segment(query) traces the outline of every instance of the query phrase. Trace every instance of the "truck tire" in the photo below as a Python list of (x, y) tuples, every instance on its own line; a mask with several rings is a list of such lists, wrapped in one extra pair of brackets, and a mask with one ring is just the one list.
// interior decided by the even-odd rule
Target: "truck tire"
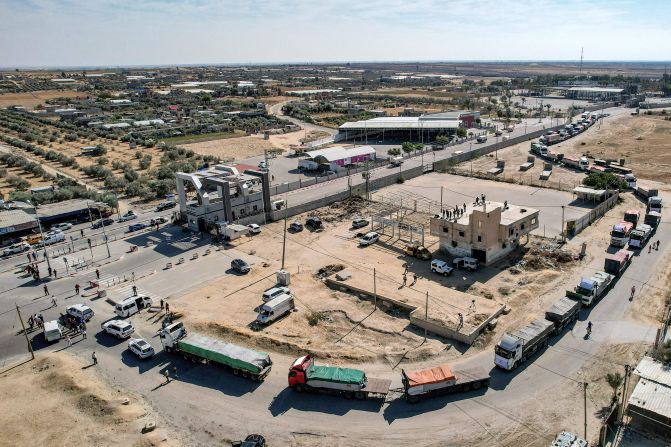
[(358, 400), (364, 400), (367, 398), (367, 394), (361, 391), (358, 391), (354, 393), (354, 397)]
[(407, 402), (415, 404), (413, 403), (416, 403), (420, 401), (419, 396), (413, 395), (406, 395), (406, 398)]
[(354, 393), (350, 391), (344, 391), (343, 393), (343, 397), (346, 399), (352, 399), (354, 395)]
[(234, 375), (238, 376), (239, 374), (240, 376), (240, 370), (239, 370), (235, 368), (232, 371)]
[(477, 390), (481, 388), (482, 384), (481, 382), (477, 381), (478, 382), (473, 382), (471, 387), (473, 390)]
[(297, 384), (296, 384), (294, 388), (296, 392), (302, 393), (306, 389), (304, 384), (299, 384), (301, 383)]

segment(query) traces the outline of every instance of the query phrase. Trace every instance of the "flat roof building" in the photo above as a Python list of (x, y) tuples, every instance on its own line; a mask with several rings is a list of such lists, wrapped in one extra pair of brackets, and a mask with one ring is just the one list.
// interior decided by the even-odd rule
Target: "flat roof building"
[(176, 172), (177, 191), (179, 202), (180, 211), (189, 228), (195, 231), (209, 231), (214, 228), (216, 223), (223, 222), (247, 224), (252, 223), (264, 223), (266, 218), (265, 213), (270, 210), (269, 176), (267, 172), (263, 172), (252, 166), (242, 165), (227, 165), (219, 164), (206, 169), (192, 173)]
[(671, 367), (646, 355), (632, 372), (640, 378), (628, 400), (627, 413), (631, 418), (630, 425), (637, 429), (667, 440), (671, 437), (669, 430), (671, 426)]
[(440, 134), (448, 135), (456, 133), (456, 129), (460, 127), (462, 123), (459, 119), (447, 118), (432, 118), (427, 114), (422, 116), (381, 117), (365, 120), (345, 123), (339, 127), (339, 138), (344, 140), (359, 139), (376, 139), (402, 141), (411, 141), (432, 140)]
[(351, 148), (347, 148), (339, 146), (332, 147), (306, 152), (307, 158), (299, 161), (298, 165), (299, 169), (315, 170), (322, 166), (328, 165), (328, 170), (336, 172), (343, 167), (360, 163), (364, 163), (367, 161), (375, 160), (376, 156), (376, 152), (374, 148), (370, 146), (359, 146)]
[(467, 205), (465, 211), (460, 206), (458, 214), (453, 211), (451, 216), (444, 214), (430, 219), (430, 234), (440, 238), (440, 249), (454, 256), (465, 256), (472, 257), (484, 264), (489, 264), (501, 259), (520, 245), (520, 239), (539, 227), (539, 211), (528, 207), (522, 207), (505, 203), (487, 201), (483, 203), (479, 202)]
[(39, 227), (34, 215), (35, 214), (30, 214), (21, 209), (13, 209), (0, 211), (0, 239), (12, 238), (18, 235), (26, 233), (33, 229)]

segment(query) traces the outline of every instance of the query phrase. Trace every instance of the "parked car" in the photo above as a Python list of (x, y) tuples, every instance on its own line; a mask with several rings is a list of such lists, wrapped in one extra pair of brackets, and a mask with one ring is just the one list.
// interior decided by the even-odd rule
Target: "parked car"
[(150, 225), (154, 225), (167, 223), (168, 221), (168, 219), (164, 217), (158, 217), (150, 220)]
[(361, 228), (368, 226), (370, 222), (367, 219), (359, 217), (355, 218), (352, 222), (352, 227), (356, 229)]
[(65, 231), (71, 229), (73, 226), (73, 224), (68, 222), (64, 222), (66, 223), (61, 223), (53, 225), (51, 228), (52, 230)]
[(286, 294), (290, 295), (291, 293), (290, 288), (283, 286), (277, 286), (266, 290), (262, 295), (263, 302), (267, 302), (272, 300), (282, 295)]
[(83, 304), (74, 304), (66, 308), (66, 314), (70, 315), (78, 319), (85, 321), (89, 321), (94, 315), (94, 311), (89, 307)]
[(111, 320), (106, 322), (101, 325), (102, 329), (108, 334), (120, 339), (130, 337), (134, 331), (134, 327), (130, 322), (122, 320)]
[(19, 242), (21, 243), (14, 244), (7, 248), (3, 250), (3, 256), (9, 256), (9, 255), (21, 253), (27, 251), (31, 249), (31, 247), (28, 243), (24, 242)]
[(246, 437), (244, 441), (234, 441), (230, 444), (234, 447), (266, 447), (266, 443), (265, 439), (262, 435), (258, 434), (251, 434)]
[(432, 258), (431, 253), (424, 246), (413, 244), (407, 244), (404, 249), (404, 253), (409, 256), (412, 256), (422, 260), (428, 260)]
[(311, 229), (314, 230), (323, 229), (323, 225), (321, 219), (315, 216), (311, 216), (307, 218), (306, 222), (306, 226)]
[(442, 274), (443, 276), (447, 276), (451, 275), (454, 269), (446, 262), (442, 260), (434, 259), (431, 263), (431, 270), (433, 273)]
[(108, 226), (113, 224), (114, 220), (110, 218), (103, 218), (93, 223), (91, 228), (96, 229), (101, 228), (104, 226)]
[(250, 234), (257, 234), (261, 233), (261, 227), (257, 224), (249, 224), (248, 226)]
[(131, 338), (128, 343), (128, 349), (139, 358), (143, 359), (151, 357), (155, 355), (155, 351), (153, 347), (145, 340), (141, 338)]
[(369, 232), (359, 239), (359, 245), (362, 246), (366, 246), (371, 245), (378, 241), (380, 235), (376, 232)]
[(487, 141), (487, 135), (477, 136), (476, 141), (478, 143), (483, 143)]
[(453, 265), (455, 268), (468, 270), (473, 271), (477, 269), (479, 265), (477, 259), (470, 257), (463, 257), (461, 258), (457, 258), (453, 260)]
[(156, 211), (162, 211), (168, 209), (170, 209), (176, 207), (177, 203), (172, 201), (168, 201), (160, 204), (156, 206)]
[(239, 273), (245, 274), (249, 272), (250, 272), (251, 268), (250, 265), (243, 260), (241, 259), (234, 259), (231, 263), (231, 268), (235, 271)]
[(148, 225), (144, 223), (138, 223), (130, 225), (128, 231), (131, 232), (138, 231), (144, 229), (148, 227)]
[(129, 211), (120, 217), (118, 221), (120, 222), (124, 222), (138, 218), (137, 217), (137, 215), (131, 210), (129, 210)]
[(303, 231), (303, 225), (302, 223), (298, 221), (295, 221), (289, 225), (289, 231), (294, 232), (299, 232)]
[(496, 136), (500, 136), (504, 133), (500, 130), (496, 130), (494, 134)]
[(44, 238), (35, 244), (36, 247), (42, 247), (56, 243), (61, 242), (65, 240), (65, 235), (60, 231), (51, 231), (45, 234)]

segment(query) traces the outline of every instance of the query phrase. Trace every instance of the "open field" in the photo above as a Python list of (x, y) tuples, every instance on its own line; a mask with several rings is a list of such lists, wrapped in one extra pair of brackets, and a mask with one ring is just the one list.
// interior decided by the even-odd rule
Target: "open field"
[(48, 91), (42, 91), (22, 93), (10, 93), (0, 94), (0, 108), (5, 108), (15, 105), (22, 106), (29, 110), (35, 109), (38, 105), (43, 104), (47, 100), (57, 98), (84, 98), (88, 95), (84, 93), (67, 90), (59, 91), (52, 90)]
[[(112, 388), (98, 377), (94, 369), (89, 370), (84, 362), (65, 353), (55, 354), (42, 354), (38, 360), (26, 363), (2, 375), (0, 388), (3, 398), (3, 415), (0, 419), (0, 429), (3, 435), (0, 441), (0, 446), (33, 445), (82, 445), (115, 446), (121, 443), (130, 446), (176, 446), (181, 444), (169, 438), (157, 419), (158, 415), (153, 413), (139, 396), (128, 395)], [(159, 429), (143, 434), (142, 429), (148, 421), (155, 421)]]
[(169, 138), (162, 139), (161, 141), (167, 144), (178, 145), (183, 144), (187, 144), (217, 140), (238, 137), (245, 134), (241, 132), (213, 132), (215, 133), (210, 133), (194, 135), (181, 136)]
[(199, 154), (206, 155), (211, 155), (228, 161), (238, 160), (264, 154), (264, 150), (274, 149), (276, 146), (268, 140), (264, 140), (262, 136), (249, 136), (220, 139), (180, 145), (182, 147), (190, 149)]

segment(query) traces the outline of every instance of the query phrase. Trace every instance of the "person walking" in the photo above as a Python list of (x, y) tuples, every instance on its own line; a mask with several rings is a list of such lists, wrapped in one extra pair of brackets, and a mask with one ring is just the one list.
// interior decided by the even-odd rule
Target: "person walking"
[(52, 307), (57, 307), (57, 302), (54, 296), (52, 294)]
[(169, 371), (168, 368), (166, 368), (163, 373), (166, 379), (165, 385), (166, 383), (167, 385), (170, 381)]
[(403, 276), (403, 286), (406, 286), (407, 282), (407, 274), (404, 273)]
[(27, 254), (28, 262), (29, 264), (31, 261), (31, 255), (29, 254)]
[(48, 275), (51, 276), (52, 276), (52, 274), (53, 272), (51, 267), (48, 267)]
[(93, 365), (97, 365), (98, 364), (98, 360), (95, 351), (93, 351), (91, 356), (93, 364)]
[(417, 273), (413, 273), (413, 280), (410, 286), (412, 287), (413, 286), (416, 284), (418, 278), (416, 274)]
[(76, 295), (79, 295), (80, 293), (80, 288), (79, 284), (75, 284), (75, 291)]
[(43, 287), (45, 297), (49, 295), (49, 291), (47, 286), (46, 283)]
[(32, 253), (33, 261), (36, 262), (37, 260), (37, 253), (33, 251)]
[(81, 328), (82, 339), (87, 339), (87, 332), (85, 327), (83, 325)]
[(162, 298), (160, 301), (160, 308), (162, 312), (164, 308), (164, 302)]
[(82, 229), (80, 229), (80, 233), (81, 237), (84, 237), (84, 230)]
[(632, 286), (631, 291), (630, 299), (631, 301), (634, 297), (636, 289), (635, 286)]
[(100, 277), (100, 272), (97, 268), (95, 271), (96, 275), (96, 277), (99, 281)]
[(650, 244), (649, 247), (648, 253), (650, 254), (651, 253), (652, 245), (654, 244)]
[(71, 345), (71, 339), (69, 334), (66, 334), (66, 339), (67, 347), (70, 347)]
[(28, 320), (29, 327), (32, 332), (34, 324), (33, 316), (31, 315)]
[(167, 315), (170, 311), (169, 310), (169, 303), (166, 302), (165, 305), (165, 311)]
[(53, 269), (53, 274), (54, 278), (57, 278), (57, 273), (56, 269)]
[(176, 366), (173, 366), (173, 377), (176, 381), (178, 379), (177, 368)]
[(660, 240), (657, 240), (656, 243), (656, 248), (654, 249), (659, 250), (660, 242)]
[(132, 287), (133, 296), (137, 296), (137, 288), (134, 284)]

